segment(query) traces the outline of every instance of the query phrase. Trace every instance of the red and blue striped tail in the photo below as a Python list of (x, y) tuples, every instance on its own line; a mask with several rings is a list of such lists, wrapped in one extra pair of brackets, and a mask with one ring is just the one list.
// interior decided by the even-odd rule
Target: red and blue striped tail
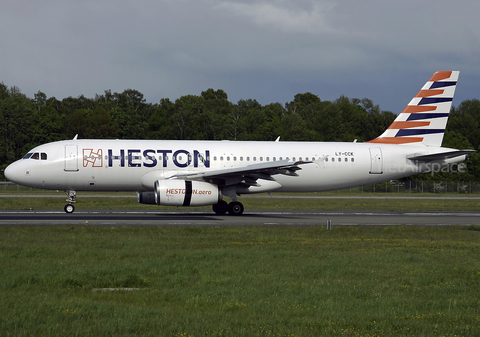
[(371, 143), (398, 144), (433, 146), (441, 147), (445, 130), (453, 99), (454, 94), (459, 75), (459, 71), (440, 71), (435, 73), (383, 134), (377, 138), (368, 142)]

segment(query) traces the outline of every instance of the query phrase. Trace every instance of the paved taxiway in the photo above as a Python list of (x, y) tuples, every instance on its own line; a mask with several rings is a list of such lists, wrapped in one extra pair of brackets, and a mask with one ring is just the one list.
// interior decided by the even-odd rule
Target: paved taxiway
[(306, 211), (247, 211), (241, 216), (218, 216), (210, 212), (201, 211), (195, 212), (173, 211), (123, 211), (119, 210), (99, 211), (77, 211), (71, 215), (60, 211), (6, 211), (0, 210), (0, 225), (88, 225), (92, 226), (101, 225), (113, 226), (118, 225), (176, 226), (200, 226), (249, 225), (288, 225), (292, 226), (307, 225), (326, 225), (327, 220), (331, 220), (332, 226), (339, 225), (421, 225), (425, 226), (438, 225), (480, 225), (480, 212), (414, 212), (406, 213), (384, 212), (328, 212)]

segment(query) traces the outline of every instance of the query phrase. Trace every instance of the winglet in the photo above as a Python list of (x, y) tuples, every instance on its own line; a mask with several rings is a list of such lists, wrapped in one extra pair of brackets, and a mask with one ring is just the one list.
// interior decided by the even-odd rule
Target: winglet
[(76, 134), (73, 139), (73, 140), (77, 140), (78, 136), (78, 134)]
[(390, 126), (382, 135), (368, 142), (370, 143), (399, 144), (434, 146), (441, 147), (445, 130), (453, 99), (454, 94), (459, 75), (459, 71), (439, 71), (432, 76)]

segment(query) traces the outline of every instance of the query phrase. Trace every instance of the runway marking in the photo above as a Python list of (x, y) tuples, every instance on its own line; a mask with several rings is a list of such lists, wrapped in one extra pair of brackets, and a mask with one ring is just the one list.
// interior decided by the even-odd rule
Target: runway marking
[(403, 213), (397, 212), (321, 211), (246, 211), (243, 216), (238, 217), (226, 215), (216, 215), (208, 211), (155, 211), (103, 210), (78, 211), (72, 214), (67, 214), (61, 211), (1, 210), (0, 215), (0, 225), (64, 225), (113, 226), (260, 226), (325, 226), (325, 220), (331, 220), (332, 225), (339, 226), (400, 225), (422, 225), (426, 226), (441, 225), (457, 225), (462, 226), (473, 225), (480, 226), (480, 212), (409, 212)]

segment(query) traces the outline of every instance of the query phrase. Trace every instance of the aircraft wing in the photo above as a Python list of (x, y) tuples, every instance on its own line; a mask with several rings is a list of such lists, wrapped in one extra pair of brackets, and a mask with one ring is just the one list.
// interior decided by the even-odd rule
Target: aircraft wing
[(272, 175), (281, 174), (292, 176), (297, 176), (296, 171), (301, 170), (300, 165), (307, 164), (313, 162), (300, 161), (294, 162), (286, 160), (281, 161), (269, 162), (244, 166), (242, 167), (219, 169), (221, 170), (206, 171), (195, 173), (175, 175), (175, 178), (189, 180), (202, 180), (220, 183), (223, 185), (232, 185), (241, 183), (245, 185), (256, 186), (256, 179), (273, 180)]
[(471, 154), (477, 152), (474, 150), (458, 150), (454, 151), (451, 151), (442, 153), (438, 153), (426, 155), (414, 155), (407, 157), (408, 159), (418, 161), (426, 162), (442, 160), (458, 157), (459, 156)]

